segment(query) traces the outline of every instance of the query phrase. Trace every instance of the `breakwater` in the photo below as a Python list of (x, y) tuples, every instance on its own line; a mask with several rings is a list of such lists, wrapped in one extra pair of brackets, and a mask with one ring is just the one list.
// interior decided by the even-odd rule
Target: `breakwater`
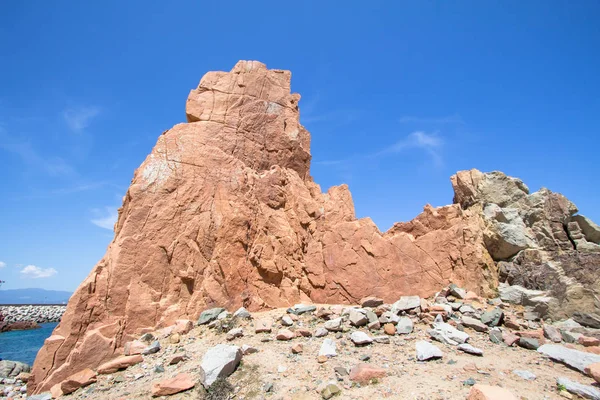
[(4, 323), (10, 323), (24, 321), (40, 323), (59, 322), (66, 309), (66, 305), (0, 305), (0, 312), (4, 317)]

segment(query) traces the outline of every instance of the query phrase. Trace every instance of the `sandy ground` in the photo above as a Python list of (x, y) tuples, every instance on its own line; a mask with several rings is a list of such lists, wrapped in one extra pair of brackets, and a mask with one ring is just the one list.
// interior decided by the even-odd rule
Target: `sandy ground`
[[(557, 390), (556, 378), (562, 376), (586, 384), (592, 384), (593, 380), (559, 363), (555, 363), (535, 351), (495, 344), (490, 341), (487, 334), (465, 329), (471, 336), (469, 343), (483, 350), (485, 355), (479, 357), (460, 352), (456, 348), (433, 341), (445, 354), (441, 360), (422, 362), (416, 361), (415, 342), (428, 337), (426, 324), (416, 324), (412, 334), (391, 336), (391, 344), (374, 343), (363, 347), (356, 347), (348, 338), (353, 329), (343, 333), (341, 339), (336, 339), (338, 355), (321, 364), (317, 363), (317, 355), (324, 338), (296, 338), (287, 342), (274, 340), (277, 330), (283, 328), (277, 320), (285, 314), (285, 308), (252, 314), (254, 320), (270, 316), (275, 322), (272, 333), (254, 334), (253, 321), (243, 321), (238, 326), (244, 327), (244, 336), (229, 342), (225, 339), (225, 333), (219, 333), (206, 327), (196, 327), (182, 338), (180, 344), (170, 344), (168, 337), (161, 340), (162, 350), (157, 354), (146, 356), (143, 363), (114, 374), (98, 376), (98, 382), (66, 397), (76, 399), (148, 399), (153, 382), (172, 377), (181, 372), (189, 372), (197, 377), (202, 357), (208, 348), (219, 343), (239, 345), (247, 344), (258, 348), (260, 352), (244, 356), (239, 367), (228, 379), (233, 388), (230, 398), (241, 399), (321, 399), (320, 390), (327, 382), (336, 382), (343, 392), (335, 398), (350, 399), (465, 399), (470, 388), (462, 382), (472, 377), (478, 383), (503, 386), (522, 399), (562, 399)], [(369, 356), (368, 363), (387, 369), (388, 375), (372, 384), (363, 386), (352, 384), (347, 377), (340, 381), (333, 368), (342, 367), (349, 371), (364, 356)], [(311, 314), (305, 314), (292, 326), (306, 327), (313, 331), (325, 322)], [(188, 399), (209, 398), (198, 383), (195, 389), (168, 397), (172, 399)], [(170, 356), (184, 351), (190, 359), (177, 365), (167, 365)], [(530, 371), (538, 377), (534, 381), (528, 381), (514, 374), (515, 369)], [(302, 354), (292, 354), (291, 345), (302, 342), (305, 348)], [(164, 365), (165, 372), (154, 372), (155, 365)], [(373, 336), (383, 334), (382, 329), (376, 333), (361, 329)], [(265, 392), (265, 386), (271, 384), (272, 390)], [(335, 338), (335, 333), (331, 333), (326, 337)]]

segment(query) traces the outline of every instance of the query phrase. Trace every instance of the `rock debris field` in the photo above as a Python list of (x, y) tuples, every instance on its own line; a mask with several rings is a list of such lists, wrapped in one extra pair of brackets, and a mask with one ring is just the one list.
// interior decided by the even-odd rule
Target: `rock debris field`
[[(529, 319), (522, 306), (505, 303), (499, 298), (486, 300), (452, 285), (430, 299), (422, 299), (417, 296), (403, 296), (392, 305), (374, 297), (363, 298), (360, 305), (297, 305), (290, 308), (251, 313), (242, 308), (232, 313), (222, 308), (204, 310), (197, 321), (179, 320), (175, 325), (147, 333), (125, 345), (123, 354), (93, 370), (86, 368), (52, 387), (51, 392), (28, 397), (32, 399), (66, 398), (71, 399), (146, 399), (152, 397), (176, 399), (328, 399), (336, 397), (346, 399), (548, 399), (579, 398), (600, 399), (600, 390), (594, 382), (600, 379), (600, 330), (583, 326), (571, 319), (552, 323)], [(25, 398), (26, 382), (29, 375), (21, 366), (16, 376), (3, 367), (2, 392), (7, 398)]]

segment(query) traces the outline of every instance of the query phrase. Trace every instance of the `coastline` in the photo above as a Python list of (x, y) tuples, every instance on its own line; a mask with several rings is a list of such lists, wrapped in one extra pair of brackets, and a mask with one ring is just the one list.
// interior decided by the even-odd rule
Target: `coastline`
[(43, 323), (60, 322), (61, 319), (66, 309), (66, 304), (56, 305), (35, 305), (0, 305), (0, 313), (4, 318), (3, 322), (9, 324), (17, 322), (34, 322), (39, 324)]

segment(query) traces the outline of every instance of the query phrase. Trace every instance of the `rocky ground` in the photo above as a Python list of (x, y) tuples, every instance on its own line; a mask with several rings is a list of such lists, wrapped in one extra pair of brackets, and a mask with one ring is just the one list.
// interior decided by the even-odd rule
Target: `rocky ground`
[[(84, 370), (52, 388), (53, 396), (77, 399), (145, 399), (153, 396), (180, 399), (316, 399), (337, 397), (347, 399), (546, 399), (577, 398), (576, 392), (593, 399), (600, 398), (600, 392), (591, 376), (600, 377), (593, 364), (600, 362), (600, 330), (584, 327), (571, 320), (551, 324), (527, 319), (531, 317), (522, 306), (505, 304), (501, 299), (483, 300), (456, 287), (442, 291), (435, 299), (427, 300), (405, 295), (396, 303), (387, 305), (374, 298), (364, 299), (359, 306), (335, 305), (298, 306), (250, 314), (243, 308), (232, 314), (220, 308), (204, 311), (198, 322), (178, 321), (177, 325), (146, 334), (125, 346), (123, 357), (99, 367), (96, 371)], [(19, 384), (5, 380), (2, 392), (10, 398), (23, 398)], [(46, 393), (29, 399), (51, 398)], [(28, 374), (20, 374), (19, 379), (26, 380)], [(493, 389), (504, 391), (494, 394)]]

